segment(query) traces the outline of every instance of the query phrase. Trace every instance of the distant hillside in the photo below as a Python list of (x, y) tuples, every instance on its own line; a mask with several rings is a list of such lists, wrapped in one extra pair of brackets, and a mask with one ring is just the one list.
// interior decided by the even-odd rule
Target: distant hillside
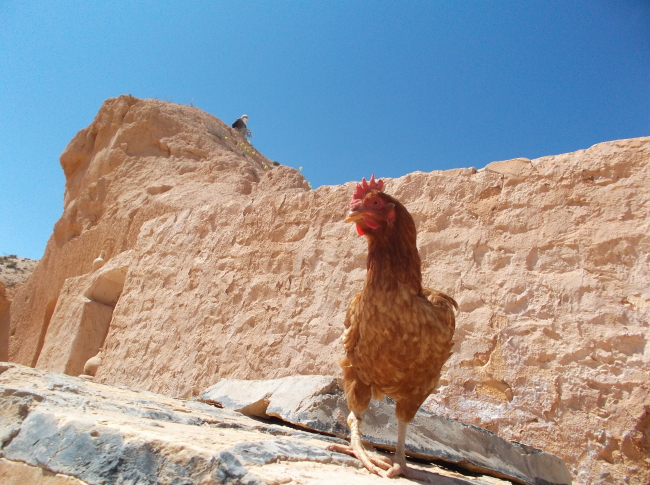
[(11, 255), (7, 256), (0, 256), (0, 281), (6, 284), (9, 293), (12, 294), (12, 288), (25, 282), (28, 277), (34, 270), (39, 261), (26, 258), (19, 257), (15, 255)]

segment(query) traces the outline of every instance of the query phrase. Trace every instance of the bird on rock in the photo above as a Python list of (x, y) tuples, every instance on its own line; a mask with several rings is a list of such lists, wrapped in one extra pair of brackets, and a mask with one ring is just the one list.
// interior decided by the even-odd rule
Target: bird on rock
[(231, 126), (238, 131), (244, 135), (248, 137), (252, 135), (250, 131), (247, 127), (248, 117), (248, 115), (244, 114), (243, 115), (233, 122)]

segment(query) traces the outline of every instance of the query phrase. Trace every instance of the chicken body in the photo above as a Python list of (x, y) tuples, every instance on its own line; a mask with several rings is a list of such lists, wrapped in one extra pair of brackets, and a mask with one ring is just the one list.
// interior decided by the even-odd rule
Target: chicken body
[(386, 394), (396, 402), (396, 419), (410, 423), (423, 402), (437, 386), (441, 369), (450, 355), (454, 326), (453, 300), (445, 294), (425, 288), (418, 295), (408, 285), (398, 282), (394, 288), (385, 288), (368, 285), (354, 297), (348, 308), (344, 338), (346, 357), (339, 362), (343, 370), (349, 407), (353, 411), (363, 411), (367, 408), (371, 394), (378, 400)]
[[(365, 235), (368, 240), (367, 272), (364, 287), (351, 301), (346, 312), (344, 339), (345, 356), (339, 363), (342, 367), (348, 404), (351, 412), (348, 422), (351, 429), (352, 449), (338, 450), (349, 452), (361, 459), (369, 470), (384, 476), (412, 475), (405, 462), (405, 448), (406, 428), (423, 402), (437, 386), (442, 367), (451, 354), (455, 324), (454, 310), (458, 306), (452, 298), (438, 291), (422, 287), (420, 258), (417, 250), (415, 224), (410, 214), (400, 202), (381, 191), (383, 184), (374, 181), (374, 175), (369, 185), (365, 180), (357, 187), (346, 222), (356, 222), (359, 235)], [(360, 443), (359, 428), (362, 413), (368, 407), (371, 397), (380, 398), (385, 394), (396, 402), (396, 415), (399, 424), (395, 462), (392, 467), (381, 460), (369, 455)]]

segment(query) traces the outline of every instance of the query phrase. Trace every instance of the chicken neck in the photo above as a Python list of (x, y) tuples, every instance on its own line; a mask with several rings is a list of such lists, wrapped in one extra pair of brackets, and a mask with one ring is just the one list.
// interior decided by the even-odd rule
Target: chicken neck
[(417, 250), (415, 225), (410, 215), (405, 209), (403, 214), (399, 214), (395, 223), (371, 235), (367, 235), (368, 241), (367, 273), (366, 278), (366, 287), (371, 289), (386, 290), (395, 290), (399, 283), (410, 285), (417, 295), (422, 295), (421, 261)]

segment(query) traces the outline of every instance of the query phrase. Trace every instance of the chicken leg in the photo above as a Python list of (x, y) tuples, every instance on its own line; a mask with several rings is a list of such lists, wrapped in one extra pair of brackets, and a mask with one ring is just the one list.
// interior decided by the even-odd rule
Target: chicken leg
[(406, 434), (408, 426), (408, 423), (400, 420), (398, 420), (398, 431), (395, 455), (392, 467), (386, 471), (386, 477), (392, 478), (401, 475), (411, 479), (407, 473), (412, 472), (414, 471), (406, 466), (405, 447)]
[(405, 451), (406, 434), (409, 423), (398, 419), (398, 434), (395, 455), (392, 467), (385, 472), (384, 476), (388, 478), (393, 478), (398, 476), (402, 476), (408, 479), (418, 481), (424, 483), (435, 484), (436, 482), (433, 475), (424, 471), (415, 469), (407, 466), (406, 464)]

